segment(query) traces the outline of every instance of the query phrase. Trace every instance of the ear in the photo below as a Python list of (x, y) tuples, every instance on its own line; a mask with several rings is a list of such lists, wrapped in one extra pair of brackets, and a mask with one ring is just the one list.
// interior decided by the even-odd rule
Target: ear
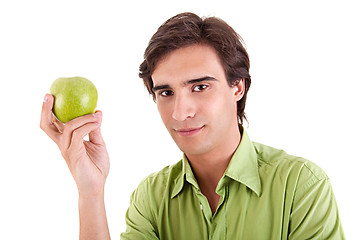
[(245, 82), (244, 78), (239, 79), (241, 80), (235, 82), (234, 86), (231, 88), (233, 88), (233, 92), (234, 100), (237, 101), (241, 100), (245, 92)]

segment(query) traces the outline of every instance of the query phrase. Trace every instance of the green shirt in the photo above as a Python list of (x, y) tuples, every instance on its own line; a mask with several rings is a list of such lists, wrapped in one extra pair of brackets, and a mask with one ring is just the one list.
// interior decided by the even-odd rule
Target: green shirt
[(242, 140), (232, 158), (227, 169), (218, 184), (216, 191), (220, 198), (217, 209), (213, 216), (206, 198), (201, 192), (186, 156), (176, 164), (165, 168), (145, 178), (131, 196), (131, 203), (126, 215), (126, 232), (121, 234), (121, 239), (137, 240), (146, 239), (164, 239), (203, 240), (214, 239), (218, 240), (227, 239), (231, 240), (238, 239), (253, 240), (266, 239), (345, 239), (338, 213), (337, 206), (328, 176), (315, 164), (305, 159), (289, 155), (286, 152), (257, 143), (252, 142), (244, 130)]

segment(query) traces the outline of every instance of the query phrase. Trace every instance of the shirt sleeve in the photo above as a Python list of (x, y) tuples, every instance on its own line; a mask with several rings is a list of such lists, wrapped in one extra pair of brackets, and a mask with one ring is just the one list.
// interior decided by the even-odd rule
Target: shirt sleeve
[(126, 216), (126, 231), (121, 234), (120, 237), (121, 240), (155, 240), (159, 239), (155, 222), (155, 218), (151, 206), (151, 198), (148, 190), (146, 186), (146, 182), (144, 180), (139, 186), (133, 193), (130, 200), (130, 205), (127, 211)]
[[(325, 173), (319, 174), (314, 173), (311, 169), (305, 167), (300, 175), (298, 182), (298, 187), (295, 194), (292, 211), (290, 217), (289, 239), (293, 240), (314, 239), (333, 239), (340, 240), (345, 239), (338, 212), (336, 201), (334, 196), (329, 178), (327, 177)], [(320, 168), (319, 171), (323, 171)]]

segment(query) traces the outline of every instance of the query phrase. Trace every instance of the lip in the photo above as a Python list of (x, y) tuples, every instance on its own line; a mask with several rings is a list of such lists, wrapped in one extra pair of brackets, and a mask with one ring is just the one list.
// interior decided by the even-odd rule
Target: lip
[(176, 132), (181, 136), (192, 136), (200, 132), (204, 127), (203, 125), (202, 127), (196, 128), (192, 128), (180, 129), (176, 129)]

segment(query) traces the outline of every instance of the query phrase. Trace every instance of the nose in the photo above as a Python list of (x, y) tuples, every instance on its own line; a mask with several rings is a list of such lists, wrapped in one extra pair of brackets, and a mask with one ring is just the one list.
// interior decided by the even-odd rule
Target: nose
[(195, 115), (195, 105), (194, 103), (189, 96), (177, 94), (175, 97), (173, 108), (173, 112), (172, 115), (173, 119), (177, 120), (178, 121), (185, 121), (186, 119), (193, 118)]

